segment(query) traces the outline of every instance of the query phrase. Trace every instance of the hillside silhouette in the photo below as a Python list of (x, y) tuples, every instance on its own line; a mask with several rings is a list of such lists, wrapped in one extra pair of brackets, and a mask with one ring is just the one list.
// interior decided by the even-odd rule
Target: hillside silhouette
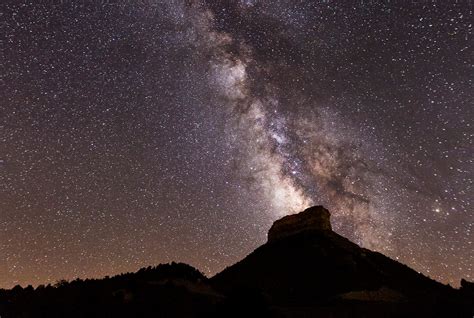
[(287, 216), (275, 222), (269, 232), (267, 243), (258, 248), (244, 259), (211, 278), (206, 277), (193, 267), (180, 263), (162, 264), (155, 267), (144, 268), (135, 273), (128, 273), (102, 279), (75, 280), (71, 282), (61, 281), (54, 285), (24, 288), (17, 286), (10, 290), (0, 290), (0, 314), (1, 318), (16, 317), (472, 317), (474, 313), (474, 291), (473, 284), (463, 279), (460, 290), (441, 284), (379, 253), (362, 248), (332, 231), (329, 212), (321, 206), (316, 206), (294, 215)]

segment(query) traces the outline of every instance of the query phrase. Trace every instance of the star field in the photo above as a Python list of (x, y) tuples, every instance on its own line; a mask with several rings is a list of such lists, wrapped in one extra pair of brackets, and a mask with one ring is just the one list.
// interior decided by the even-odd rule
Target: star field
[(473, 174), (472, 3), (468, 1), (448, 2), (390, 2), (360, 1), (349, 4), (333, 1), (170, 1), (110, 2), (74, 1), (1, 4), (0, 116), (0, 288), (53, 283), (61, 279), (97, 277), (135, 270), (145, 266), (172, 261), (187, 262), (210, 276), (239, 260), (266, 241), (266, 234), (274, 219), (320, 203), (331, 210), (333, 229), (358, 244), (383, 253), (435, 279), (458, 286), (460, 279), (474, 280), (472, 185)]

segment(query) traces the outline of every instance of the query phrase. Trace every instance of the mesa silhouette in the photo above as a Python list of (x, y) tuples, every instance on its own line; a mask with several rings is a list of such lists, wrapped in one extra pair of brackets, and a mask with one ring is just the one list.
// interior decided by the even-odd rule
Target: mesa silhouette
[(268, 242), (237, 263), (211, 278), (206, 277), (193, 267), (180, 263), (162, 264), (155, 267), (144, 268), (135, 273), (128, 273), (102, 279), (77, 280), (70, 282), (62, 281), (55, 285), (22, 288), (18, 286), (10, 290), (0, 290), (0, 314), (1, 318), (16, 317), (472, 317), (474, 313), (474, 288), (472, 283), (462, 280), (460, 290), (441, 284), (379, 253), (362, 248), (332, 231), (329, 212), (321, 206), (316, 206), (294, 215), (287, 216), (275, 222), (268, 233)]

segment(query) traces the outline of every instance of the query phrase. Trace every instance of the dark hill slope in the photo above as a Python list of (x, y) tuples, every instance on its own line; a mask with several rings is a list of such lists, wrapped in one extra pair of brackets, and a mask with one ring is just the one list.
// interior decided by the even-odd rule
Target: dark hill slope
[(362, 309), (361, 315), (380, 314), (397, 316), (409, 312), (425, 316), (442, 316), (449, 313), (449, 317), (466, 316), (470, 313), (468, 303), (460, 300), (458, 291), (434, 281), (399, 263), (379, 253), (362, 248), (332, 231), (329, 222), (329, 212), (322, 207), (313, 207), (299, 214), (288, 216), (276, 222), (268, 234), (269, 242), (260, 247), (240, 262), (231, 266), (211, 279), (212, 287), (225, 294), (237, 290), (258, 293), (272, 305), (294, 313), (302, 308), (328, 309), (332, 312), (350, 314)]
[(8, 291), (0, 291), (0, 314), (1, 318), (32, 317), (135, 317), (205, 317), (211, 314), (211, 310), (221, 298), (207, 284), (207, 278), (197, 270), (187, 264), (173, 263), (140, 269), (137, 273), (127, 273), (109, 278), (99, 279), (77, 280), (70, 282), (61, 282), (53, 286), (41, 286), (35, 289), (17, 287)]

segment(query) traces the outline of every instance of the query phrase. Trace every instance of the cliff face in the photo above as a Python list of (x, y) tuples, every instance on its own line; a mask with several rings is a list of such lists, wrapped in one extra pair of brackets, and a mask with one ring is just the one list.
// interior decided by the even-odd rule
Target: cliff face
[(268, 233), (268, 242), (271, 242), (290, 236), (310, 230), (325, 231), (332, 231), (330, 220), (330, 214), (328, 210), (321, 206), (315, 206), (307, 209), (300, 213), (286, 216), (274, 222)]

